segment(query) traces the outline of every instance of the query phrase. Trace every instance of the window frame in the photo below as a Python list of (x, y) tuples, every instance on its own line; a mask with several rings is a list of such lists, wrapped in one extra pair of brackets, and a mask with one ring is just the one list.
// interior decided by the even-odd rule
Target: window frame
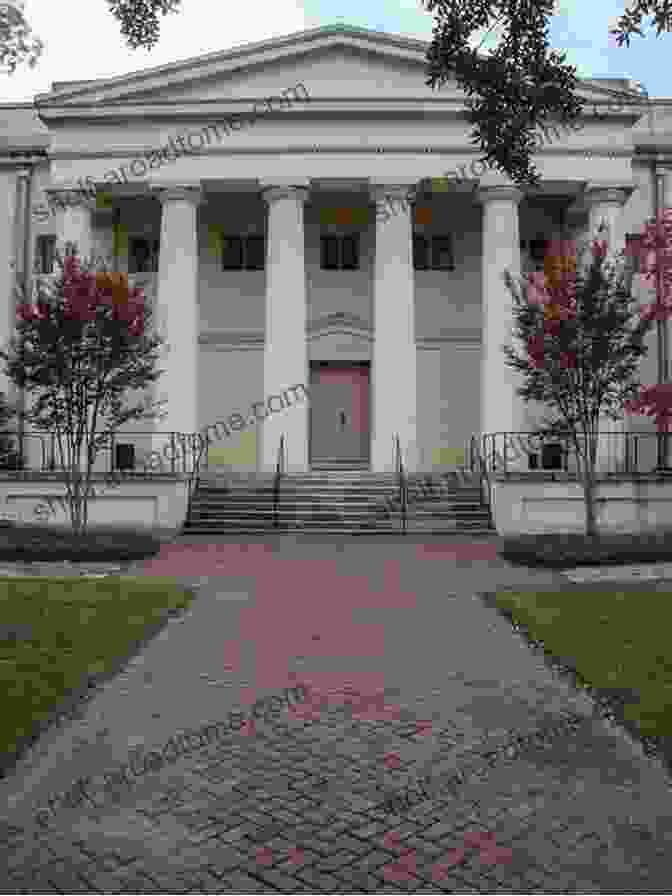
[[(225, 264), (227, 250), (223, 245), (220, 259), (220, 270), (227, 272), (238, 271), (262, 271), (266, 269), (266, 234), (254, 233), (225, 235), (223, 239), (229, 243), (236, 242), (239, 261), (234, 265)], [(261, 246), (260, 259), (260, 265), (251, 263), (252, 250), (250, 245), (253, 241)]]
[[(413, 268), (417, 271), (455, 271), (454, 241), (452, 232), (432, 234), (413, 233)], [(440, 249), (438, 244), (442, 241), (447, 241), (448, 263), (439, 264)], [(422, 260), (424, 264), (417, 264)]]
[[(158, 274), (159, 259), (160, 240), (155, 238), (142, 235), (129, 235), (128, 258), (129, 275)], [(135, 255), (133, 249), (133, 243), (146, 242), (149, 251), (147, 257), (149, 270), (143, 271), (137, 270), (135, 263)]]
[[(361, 271), (361, 235), (357, 230), (339, 233), (320, 233), (320, 270), (337, 271)], [(345, 264), (346, 246), (349, 242), (352, 247), (351, 257), (354, 261), (353, 265)], [(326, 264), (329, 245), (335, 248), (334, 258), (336, 262), (332, 265)]]
[[(37, 275), (48, 275), (54, 273), (54, 266), (56, 255), (57, 237), (53, 234), (37, 234), (35, 242), (35, 251), (33, 265), (33, 273)], [(51, 262), (50, 269), (46, 271), (47, 266), (42, 263), (50, 257)], [(49, 252), (44, 251), (45, 247), (50, 247)]]

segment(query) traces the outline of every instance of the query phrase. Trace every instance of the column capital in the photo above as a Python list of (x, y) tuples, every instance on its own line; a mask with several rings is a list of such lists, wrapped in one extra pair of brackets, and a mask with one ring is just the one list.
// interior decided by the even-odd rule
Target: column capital
[(524, 195), (523, 191), (515, 185), (503, 184), (498, 185), (482, 186), (475, 191), (475, 197), (476, 201), (482, 204), (495, 201), (505, 201), (517, 204), (523, 199)]
[(308, 198), (310, 191), (308, 187), (304, 185), (269, 185), (262, 188), (261, 193), (262, 199), (270, 205), (275, 202), (284, 199), (293, 199), (300, 202), (306, 202)]
[(600, 184), (588, 183), (585, 188), (582, 197), (583, 202), (586, 209), (593, 205), (602, 204), (616, 204), (621, 206), (625, 205), (629, 196), (633, 191), (633, 187), (628, 185), (612, 184)]
[(386, 199), (395, 200), (402, 202), (414, 202), (417, 196), (417, 183), (407, 184), (383, 184), (374, 182), (369, 184), (369, 194), (373, 202), (378, 203)]
[(95, 198), (92, 198), (80, 187), (46, 186), (43, 191), (47, 196), (50, 202), (56, 205), (61, 205), (63, 209), (79, 207), (91, 213), (95, 208)]
[(167, 187), (154, 187), (152, 191), (156, 194), (162, 205), (167, 202), (186, 201), (198, 205), (202, 203), (204, 199), (200, 186), (175, 185)]

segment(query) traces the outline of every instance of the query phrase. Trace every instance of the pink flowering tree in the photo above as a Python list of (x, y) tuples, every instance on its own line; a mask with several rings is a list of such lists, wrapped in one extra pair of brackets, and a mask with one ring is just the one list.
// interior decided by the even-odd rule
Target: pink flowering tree
[[(642, 307), (642, 315), (661, 326), (672, 316), (672, 208), (660, 210), (656, 218), (650, 218), (631, 251), (639, 255), (639, 269), (644, 281), (655, 288), (655, 302)], [(667, 466), (668, 443), (672, 413), (672, 384), (663, 381), (655, 385), (643, 386), (638, 396), (626, 404), (625, 412), (653, 418), (662, 441), (659, 457), (662, 464)]]
[(129, 422), (157, 417), (159, 404), (146, 399), (130, 404), (129, 393), (143, 390), (161, 375), (156, 366), (161, 340), (151, 333), (150, 313), (141, 290), (129, 289), (125, 275), (84, 269), (77, 255), (70, 252), (60, 263), (63, 272), (48, 288), (42, 283), (36, 302), (18, 304), (16, 331), (6, 351), (0, 351), (7, 376), (32, 398), (23, 417), (37, 430), (54, 435), (58, 449), (60, 467), (64, 472), (71, 523), (75, 534), (83, 533), (87, 527), (92, 468), (99, 452), (108, 445), (114, 433)]
[(640, 314), (637, 304), (632, 298), (627, 280), (624, 254), (610, 258), (606, 241), (592, 242), (587, 266), (578, 262), (573, 243), (564, 241), (551, 247), (545, 261), (543, 274), (535, 274), (522, 281), (520, 291), (509, 272), (504, 277), (514, 298), (514, 335), (520, 346), (519, 352), (508, 346), (504, 348), (508, 365), (523, 374), (523, 385), (516, 391), (526, 401), (535, 400), (547, 406), (548, 412), (539, 431), (568, 437), (575, 453), (584, 492), (587, 536), (597, 536), (595, 505), (595, 474), (600, 416), (621, 419), (625, 403), (638, 395), (639, 385), (636, 378), (641, 357), (646, 353), (645, 338), (652, 324), (650, 315)]

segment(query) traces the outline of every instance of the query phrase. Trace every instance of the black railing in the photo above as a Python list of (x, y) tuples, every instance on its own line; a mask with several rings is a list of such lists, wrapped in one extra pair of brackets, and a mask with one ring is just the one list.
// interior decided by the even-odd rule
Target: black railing
[(486, 464), (480, 450), (479, 439), (475, 436), (471, 436), (469, 443), (469, 449), (468, 453), (469, 461), (469, 467), (472, 472), (477, 472), (480, 476), (480, 484), (482, 499), (486, 503), (492, 521), (492, 502), (491, 483), (489, 478)]
[(399, 487), (399, 502), (401, 510), (402, 533), (406, 534), (407, 530), (407, 496), (408, 488), (404, 470), (403, 461), (399, 437), (398, 433), (395, 437), (395, 464)]
[[(546, 433), (528, 431), (489, 433), (479, 437), (475, 436), (470, 440), (469, 465), (472, 472), (480, 471), (487, 477), (494, 474), (504, 476), (529, 474), (532, 478), (539, 473), (549, 477), (578, 478), (581, 471), (581, 464), (572, 435), (566, 432)], [(598, 435), (595, 469), (597, 477), (672, 475), (672, 468), (660, 467), (658, 449), (660, 438), (658, 432), (626, 432), (600, 431)], [(585, 454), (585, 439), (579, 434), (580, 453)]]
[(278, 513), (279, 509), (280, 487), (281, 476), (285, 471), (285, 437), (282, 433), (280, 441), (277, 458), (276, 469), (274, 480), (274, 499), (273, 503), (274, 513), (274, 528), (278, 528), (279, 522)]
[[(205, 443), (198, 435), (170, 431), (137, 430), (118, 430), (102, 439), (102, 434), (97, 434), (98, 448), (90, 471), (95, 475), (125, 475), (129, 478), (141, 478), (159, 475), (190, 475), (199, 467)], [(0, 472), (12, 472), (53, 477), (64, 472), (57, 433), (22, 432), (10, 430), (4, 433), (0, 432)], [(64, 434), (61, 444), (67, 462), (69, 446), (68, 439)], [(82, 446), (81, 467), (85, 471), (87, 461), (85, 446)]]
[[(198, 449), (193, 458), (192, 469), (188, 477), (188, 496), (187, 511), (185, 523), (187, 525), (191, 522), (193, 499), (194, 494), (198, 485), (199, 481), (201, 462), (205, 455), (207, 465), (208, 441), (200, 437), (198, 440)], [(197, 441), (194, 438), (194, 447)]]

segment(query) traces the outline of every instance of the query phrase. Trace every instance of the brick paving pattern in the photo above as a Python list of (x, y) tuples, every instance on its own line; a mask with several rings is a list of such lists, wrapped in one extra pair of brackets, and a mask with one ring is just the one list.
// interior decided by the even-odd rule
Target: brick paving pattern
[[(95, 795), (94, 805), (57, 809), (43, 828), (28, 823), (26, 813), (7, 814), (0, 830), (0, 893), (257, 893), (261, 892), (626, 893), (669, 892), (669, 846), (672, 839), (672, 801), (666, 776), (542, 668), (496, 615), (469, 595), (489, 577), (511, 585), (515, 575), (502, 566), (487, 572), (452, 564), (439, 567), (452, 592), (437, 608), (431, 582), (417, 587), (430, 593), (424, 612), (413, 616), (416, 636), (437, 664), (424, 672), (415, 653), (408, 663), (386, 629), (390, 664), (386, 680), (401, 663), (406, 676), (417, 675), (410, 688), (334, 688), (312, 685), (318, 667), (305, 669), (312, 688), (309, 699), (133, 781), (130, 788)], [(163, 644), (151, 643), (144, 657), (155, 685), (171, 691), (174, 731), (194, 722), (184, 717), (197, 693), (208, 694), (192, 642), (209, 656), (212, 649), (204, 634), (240, 612), (241, 581), (214, 577), (185, 621), (172, 627)], [(136, 666), (92, 706), (73, 732), (96, 727), (92, 720), (104, 709), (120, 728), (133, 704), (142, 718), (148, 669)], [(35, 807), (59, 787), (67, 788), (82, 770), (76, 757), (65, 763), (65, 740), (56, 740), (49, 751), (56, 764), (45, 772), (40, 796), (29, 797)], [(193, 681), (185, 676), (183, 701), (177, 701), (166, 671), (183, 653), (195, 665)], [(385, 800), (408, 793), (408, 803), (390, 812)], [(400, 614), (404, 607), (393, 602), (376, 613)], [(223, 611), (220, 597), (227, 586), (232, 591)], [(239, 679), (253, 677), (241, 659)], [(232, 577), (240, 574), (240, 558), (230, 564)], [(498, 644), (502, 647), (496, 661), (486, 662)], [(432, 641), (432, 630), (441, 627), (441, 640)]]

